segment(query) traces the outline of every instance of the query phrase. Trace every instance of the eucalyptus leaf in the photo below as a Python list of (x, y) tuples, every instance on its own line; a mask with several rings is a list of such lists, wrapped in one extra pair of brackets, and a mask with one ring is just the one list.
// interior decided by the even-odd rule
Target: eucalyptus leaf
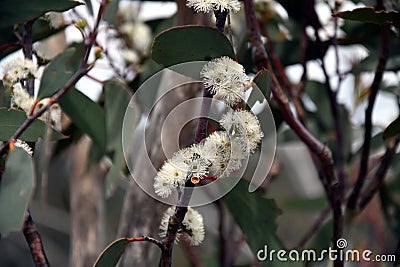
[[(35, 42), (42, 40), (63, 30), (67, 27), (65, 26), (55, 29), (51, 28), (48, 22), (43, 20), (38, 20), (33, 24), (32, 31), (32, 41)], [(0, 24), (0, 37), (1, 35), (0, 45), (3, 45), (18, 42), (18, 38), (15, 36), (14, 31), (12, 26), (4, 27)], [(8, 48), (0, 51), (0, 59), (2, 59), (13, 52), (14, 52), (21, 48), (20, 46), (12, 46)], [(21, 36), (24, 32), (20, 29), (19, 33)]]
[(81, 130), (89, 135), (93, 141), (104, 155), (106, 148), (106, 141), (105, 118), (104, 112), (98, 104), (94, 102), (89, 98), (81, 92), (75, 89), (71, 89), (59, 102), (62, 109)]
[(94, 267), (111, 267), (116, 266), (126, 247), (130, 242), (129, 239), (125, 238), (121, 238), (117, 240), (116, 240), (109, 245), (100, 255), (93, 266)]
[(207, 61), (213, 58), (224, 56), (235, 58), (235, 55), (232, 47), (226, 36), (217, 30), (218, 29), (202, 26), (193, 25), (189, 26), (179, 26), (171, 28), (162, 32), (155, 37), (152, 47), (152, 56), (154, 60), (165, 67), (169, 67), (180, 63), (196, 61)]
[[(20, 111), (12, 109), (8, 110), (4, 108), (0, 108), (0, 141), (6, 141), (10, 139), (21, 125), (24, 123), (27, 118), (25, 112)], [(48, 126), (43, 122), (39, 120), (35, 120), (22, 134), (19, 138), (24, 141), (31, 142), (35, 142), (39, 138), (43, 138), (44, 135)], [(57, 131), (53, 131), (52, 136), (52, 140), (59, 140), (67, 137)]]
[(383, 139), (386, 140), (389, 138), (397, 135), (400, 134), (400, 117), (397, 118), (389, 124), (389, 126), (384, 130), (383, 135)]
[[(280, 212), (274, 200), (264, 198), (259, 192), (248, 193), (249, 184), (247, 181), (241, 180), (239, 182), (224, 198), (229, 210), (242, 231), (252, 251), (255, 255), (267, 245), (269, 251), (273, 249), (277, 250), (284, 249), (276, 234), (277, 225), (276, 220)], [(262, 262), (263, 266), (302, 266), (298, 263), (273, 261), (274, 262), (265, 261)]]
[(380, 25), (388, 23), (394, 24), (396, 27), (400, 27), (400, 12), (392, 10), (387, 11), (385, 10), (377, 11), (372, 7), (362, 7), (358, 8), (348, 11), (338, 12), (332, 15), (344, 19), (357, 21), (376, 24)]
[(12, 26), (15, 24), (22, 24), (22, 23), (39, 17), (50, 11), (55, 11), (60, 12), (65, 11), (82, 4), (78, 1), (62, 0), (56, 0), (58, 1), (50, 0), (2, 0), (0, 3), (0, 16), (2, 19), (2, 26)]
[(5, 166), (5, 170), (1, 178), (0, 189), (0, 212), (1, 216), (0, 225), (0, 232), (2, 236), (5, 236), (11, 232), (16, 231), (21, 231), (29, 201), (33, 192), (34, 186), (34, 176), (33, 163), (30, 155), (26, 153), (23, 149), (16, 147), (9, 153)]
[(122, 141), (122, 129), (126, 110), (130, 101), (131, 96), (129, 90), (123, 82), (115, 79), (104, 82), (105, 110), (106, 129), (107, 141), (107, 150), (113, 152), (112, 160), (113, 164), (106, 178), (106, 192), (108, 196), (114, 191), (116, 182), (121, 175), (121, 170), (125, 163), (123, 154)]
[(70, 47), (66, 49), (63, 53), (54, 58), (54, 59), (45, 70), (42, 77), (38, 94), (38, 99), (42, 99), (51, 96), (64, 86), (73, 75), (77, 71), (79, 67), (84, 54), (85, 48), (83, 44), (75, 44)]
[(119, 4), (120, 0), (113, 0), (109, 2), (106, 8), (106, 10), (103, 16), (103, 19), (111, 25), (117, 26), (116, 25), (116, 21)]

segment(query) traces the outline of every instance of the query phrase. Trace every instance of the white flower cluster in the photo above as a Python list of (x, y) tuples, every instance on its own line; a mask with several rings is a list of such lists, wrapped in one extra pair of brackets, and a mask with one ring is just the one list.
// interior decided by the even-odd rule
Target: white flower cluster
[[(263, 136), (260, 124), (256, 116), (248, 110), (238, 110), (225, 114), (219, 122), (226, 131), (217, 131), (212, 133), (200, 143), (181, 150), (177, 152), (163, 164), (155, 178), (154, 185), (155, 193), (162, 198), (170, 196), (175, 189), (180, 190), (188, 181), (195, 185), (204, 179), (214, 180), (228, 176), (241, 168), (242, 161), (255, 151)], [(222, 57), (211, 61), (205, 65), (200, 73), (205, 87), (217, 96), (224, 100), (227, 105), (232, 106), (238, 103), (243, 99), (245, 91), (250, 84), (250, 80), (241, 65), (227, 57)], [(191, 233), (190, 237), (191, 244), (199, 244), (204, 237), (204, 228), (198, 219), (199, 215), (189, 210), (180, 230)], [(166, 236), (169, 218), (174, 214), (174, 208), (170, 208), (164, 215), (160, 226), (162, 238)]]
[(241, 101), (244, 97), (245, 92), (251, 83), (249, 77), (245, 73), (243, 66), (226, 56), (214, 59), (207, 63), (203, 68), (200, 74), (204, 84), (207, 89), (211, 90), (209, 91), (217, 96), (215, 97), (222, 99), (228, 105), (233, 106)]
[[(182, 225), (179, 230), (177, 236), (176, 243), (179, 239), (184, 232), (189, 241), (191, 246), (196, 246), (203, 242), (205, 235), (203, 218), (201, 214), (192, 208), (188, 206), (188, 210), (183, 221), (182, 220)], [(170, 207), (163, 215), (160, 226), (160, 237), (165, 238), (167, 234), (168, 226), (169, 221), (171, 216), (173, 216), (176, 207)]]
[(257, 117), (250, 112), (244, 110), (240, 110), (229, 114), (225, 114), (219, 123), (228, 131), (216, 131), (209, 136), (200, 144), (193, 145), (187, 148), (181, 149), (165, 162), (155, 177), (154, 184), (155, 193), (162, 198), (168, 197), (175, 189), (183, 186), (189, 179), (193, 184), (197, 184), (205, 177), (211, 176), (215, 179), (229, 176), (233, 172), (238, 170), (241, 166), (241, 161), (249, 156), (250, 153), (254, 152), (263, 136)]
[(193, 11), (207, 13), (211, 11), (211, 10), (224, 12), (225, 11), (232, 11), (236, 13), (240, 10), (241, 6), (239, 1), (237, 0), (187, 0), (186, 2), (186, 6), (195, 10)]
[[(12, 89), (11, 107), (15, 109), (22, 109), (27, 115), (32, 114), (36, 112), (41, 108), (49, 103), (51, 99), (46, 98), (39, 101), (36, 105), (34, 110), (32, 111), (33, 106), (35, 103), (35, 98), (30, 96), (26, 90), (18, 83), (13, 86)], [(60, 131), (62, 127), (61, 122), (62, 112), (60, 106), (56, 103), (51, 105), (48, 111), (47, 111), (40, 116), (39, 119), (51, 125), (55, 130)]]
[(223, 126), (227, 131), (232, 132), (234, 137), (245, 147), (246, 151), (254, 152), (262, 138), (263, 134), (258, 120), (256, 116), (252, 113), (248, 111), (244, 110), (239, 110), (232, 113), (225, 114), (220, 121), (221, 126)]
[[(28, 115), (32, 112), (34, 113), (43, 106), (49, 103), (50, 99), (45, 99), (41, 100), (35, 105), (35, 110), (31, 111), (35, 103), (35, 98), (29, 95), (26, 89), (22, 86), (22, 82), (27, 79), (38, 77), (38, 67), (36, 63), (31, 60), (27, 59), (16, 58), (3, 64), (3, 75), (2, 80), (5, 85), (11, 88), (12, 92), (11, 104), (11, 108), (22, 109)], [(57, 104), (53, 104), (47, 112), (46, 112), (39, 118), (49, 124), (55, 129), (59, 131), (61, 130), (61, 107)]]
[(27, 59), (23, 59), (18, 57), (5, 63), (2, 67), (3, 69), (3, 75), (2, 79), (4, 84), (10, 86), (14, 85), (18, 82), (26, 80), (26, 79), (35, 78), (38, 76), (38, 65), (31, 60)]

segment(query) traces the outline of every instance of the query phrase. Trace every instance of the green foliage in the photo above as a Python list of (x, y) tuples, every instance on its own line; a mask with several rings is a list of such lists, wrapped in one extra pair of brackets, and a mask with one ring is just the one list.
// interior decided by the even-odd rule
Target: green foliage
[(115, 190), (115, 183), (120, 176), (121, 170), (125, 163), (123, 154), (122, 139), (122, 129), (125, 112), (128, 106), (131, 96), (128, 89), (123, 82), (115, 79), (104, 82), (105, 110), (106, 127), (107, 145), (107, 150), (112, 152), (112, 157), (113, 165), (108, 174), (106, 180), (106, 192), (108, 196)]
[(51, 96), (64, 86), (77, 70), (79, 67), (85, 50), (83, 44), (74, 44), (59, 55), (51, 62), (45, 70), (42, 77), (40, 86), (37, 98), (42, 99)]
[[(118, 7), (120, 0), (112, 0), (112, 1), (108, 3), (106, 10), (103, 16), (103, 19), (111, 25), (115, 26), (116, 24), (116, 20), (117, 16), (116, 16), (118, 9)], [(89, 0), (88, 2), (90, 2)]]
[(224, 35), (214, 28), (202, 26), (179, 26), (163, 31), (155, 37), (152, 49), (152, 56), (155, 61), (164, 66), (167, 67), (181, 63), (195, 61), (207, 61), (213, 58), (224, 56), (235, 58), (233, 49), (228, 39)]
[(105, 118), (104, 112), (98, 104), (94, 102), (89, 98), (79, 91), (75, 89), (71, 89), (59, 102), (62, 109), (81, 130), (89, 135), (93, 141), (100, 151), (104, 154), (106, 147), (106, 141)]
[(400, 27), (400, 13), (396, 11), (390, 10), (392, 11), (377, 11), (372, 7), (364, 7), (360, 8), (353, 9), (355, 10), (339, 12), (333, 15), (344, 19), (357, 21), (376, 24), (380, 25), (388, 23), (394, 24), (396, 27)]
[(383, 139), (386, 140), (391, 137), (393, 137), (399, 134), (400, 132), (400, 117), (399, 117), (389, 124), (389, 125), (385, 130), (383, 133)]
[(94, 267), (111, 267), (116, 266), (127, 245), (130, 243), (129, 239), (125, 238), (121, 238), (111, 243), (100, 255), (93, 266)]
[(21, 24), (29, 20), (35, 19), (43, 15), (47, 12), (52, 11), (57, 11), (59, 12), (67, 10), (82, 4), (76, 1), (62, 0), (55, 1), (53, 0), (33, 0), (2, 0), (0, 3), (0, 16), (2, 19), (2, 26), (7, 27), (12, 26), (16, 24)]
[[(255, 83), (262, 93), (264, 98), (268, 101), (271, 97), (271, 89), (272, 83), (271, 76), (268, 70), (262, 70), (257, 73), (253, 80), (253, 83)], [(273, 103), (269, 103), (273, 116), (275, 123), (276, 129), (280, 126), (283, 121), (283, 117), (277, 105)], [(263, 100), (260, 96), (256, 96), (257, 92), (253, 90), (253, 91), (248, 101), (250, 105), (255, 104), (250, 101), (255, 98), (261, 102), (262, 104)]]
[[(50, 28), (49, 23), (43, 20), (38, 20), (33, 24), (32, 31), (32, 38), (33, 42), (39, 41), (44, 39), (65, 29), (66, 27), (62, 27), (55, 29)], [(3, 25), (0, 25), (0, 37), (1, 35), (0, 45), (13, 43), (18, 42), (18, 39), (13, 32), (13, 27), (11, 26), (7, 27), (3, 27)], [(14, 46), (1, 51), (0, 52), (0, 59), (2, 59), (6, 56), (13, 52), (14, 52), (21, 48), (18, 46)], [(18, 34), (23, 35), (22, 30), (20, 29)]]
[[(249, 183), (241, 179), (239, 182), (224, 198), (229, 210), (245, 236), (248, 243), (251, 249), (254, 253), (264, 248), (264, 245), (268, 245), (268, 249), (283, 249), (283, 247), (276, 235), (276, 219), (280, 212), (273, 200), (265, 199), (259, 192), (250, 193), (246, 190), (249, 188)], [(291, 266), (289, 262), (284, 263), (274, 262), (264, 262), (264, 266)]]
[(0, 181), (0, 212), (1, 216), (0, 225), (0, 235), (5, 236), (13, 231), (20, 231), (22, 227), (23, 222), (31, 195), (34, 188), (34, 177), (33, 164), (30, 156), (22, 148), (15, 147), (9, 154), (6, 162), (5, 169)]
[[(3, 108), (0, 111), (0, 140), (5, 141), (9, 140), (16, 131), (24, 122), (27, 118), (25, 112), (20, 111), (12, 109), (8, 110)], [(43, 138), (45, 133), (48, 126), (43, 122), (39, 120), (35, 120), (32, 124), (21, 136), (19, 139), (29, 142), (35, 142), (39, 138)], [(58, 132), (53, 131), (52, 138), (54, 140), (59, 140), (67, 137)]]
[(259, 88), (262, 92), (265, 98), (265, 99), (269, 99), (271, 94), (271, 88), (272, 82), (271, 75), (268, 70), (261, 70), (263, 71), (259, 71), (254, 78), (253, 81)]

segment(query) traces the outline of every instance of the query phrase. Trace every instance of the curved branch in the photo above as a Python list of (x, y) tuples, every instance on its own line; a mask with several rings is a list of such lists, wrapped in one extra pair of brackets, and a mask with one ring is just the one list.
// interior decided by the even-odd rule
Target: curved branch
[[(333, 212), (334, 223), (333, 230), (333, 241), (335, 241), (342, 237), (343, 231), (343, 217), (341, 205), (340, 190), (340, 186), (338, 186), (338, 181), (335, 175), (333, 167), (333, 162), (331, 150), (322, 143), (306, 129), (304, 125), (295, 117), (290, 108), (288, 99), (284, 93), (276, 76), (272, 73), (271, 73), (273, 85), (271, 87), (271, 91), (280, 109), (285, 120), (299, 137), (308, 147), (311, 151), (317, 155), (321, 165), (321, 170), (323, 173), (327, 183), (327, 189), (328, 196)], [(264, 68), (269, 69), (270, 65), (261, 37), (254, 9), (254, 4), (252, 0), (244, 0), (245, 11), (246, 15), (246, 21), (249, 33), (249, 38), (252, 45), (253, 61), (259, 70)], [(343, 266), (343, 261), (337, 259), (334, 263), (335, 266)]]
[(381, 34), (382, 46), (380, 55), (379, 62), (376, 69), (375, 74), (370, 90), (370, 94), (368, 100), (368, 104), (367, 108), (365, 112), (365, 125), (364, 140), (360, 162), (360, 168), (356, 182), (352, 192), (347, 202), (347, 206), (350, 210), (354, 210), (357, 206), (359, 195), (361, 191), (365, 181), (367, 175), (368, 169), (370, 150), (371, 141), (372, 135), (372, 114), (376, 98), (379, 91), (389, 53), (389, 44), (388, 37), (389, 25), (381, 25)]

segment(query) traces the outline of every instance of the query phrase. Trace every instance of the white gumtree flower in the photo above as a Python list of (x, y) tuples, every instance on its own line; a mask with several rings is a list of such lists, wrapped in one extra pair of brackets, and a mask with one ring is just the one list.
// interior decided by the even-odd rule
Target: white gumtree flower
[(13, 108), (19, 108), (21, 109), (28, 114), (29, 114), (34, 103), (34, 98), (29, 95), (26, 89), (22, 87), (22, 86), (19, 82), (12, 87), (11, 106)]
[(227, 105), (232, 106), (240, 102), (244, 97), (245, 92), (250, 84), (250, 79), (245, 73), (243, 66), (226, 56), (225, 56), (211, 60), (205, 65), (201, 71), (200, 75), (203, 81), (204, 86), (209, 89), (211, 93), (215, 94), (217, 98), (222, 99)]
[(224, 115), (220, 121), (220, 123), (228, 132), (232, 132), (236, 137), (240, 139), (241, 143), (246, 146), (251, 153), (255, 151), (261, 141), (262, 137), (264, 136), (260, 126), (259, 120), (252, 112), (244, 110), (239, 110), (232, 113), (228, 113)]
[(239, 1), (237, 0), (187, 0), (186, 2), (186, 6), (195, 10), (193, 11), (207, 13), (211, 11), (211, 10), (224, 12), (225, 11), (232, 11), (236, 13), (240, 10), (241, 6)]
[(155, 178), (154, 185), (155, 193), (161, 197), (164, 198), (168, 197), (176, 187), (184, 185), (187, 177), (188, 168), (186, 164), (182, 161), (173, 157), (169, 160), (166, 161), (158, 172)]
[[(27, 115), (33, 114), (41, 108), (46, 105), (50, 103), (50, 98), (43, 99), (38, 102), (33, 111), (32, 109), (35, 102), (35, 98), (29, 95), (25, 88), (23, 88), (19, 82), (12, 87), (11, 108), (18, 109), (22, 109)], [(49, 107), (49, 109), (40, 116), (39, 119), (47, 123), (53, 127), (56, 131), (61, 131), (62, 125), (61, 123), (62, 113), (61, 107), (56, 102)]]
[[(180, 228), (178, 231), (177, 236), (174, 242), (178, 242), (180, 238), (184, 235), (188, 240), (192, 246), (197, 246), (203, 242), (205, 237), (205, 234), (203, 216), (199, 212), (190, 207), (189, 206), (187, 212)], [(163, 215), (159, 228), (160, 232), (159, 237), (165, 238), (167, 234), (168, 225), (171, 215), (172, 217), (175, 211), (175, 207), (169, 207)]]
[(2, 67), (3, 71), (3, 75), (2, 79), (4, 84), (8, 86), (12, 86), (18, 82), (28, 79), (38, 77), (38, 67), (36, 63), (29, 59), (25, 59), (17, 57), (5, 63)]

